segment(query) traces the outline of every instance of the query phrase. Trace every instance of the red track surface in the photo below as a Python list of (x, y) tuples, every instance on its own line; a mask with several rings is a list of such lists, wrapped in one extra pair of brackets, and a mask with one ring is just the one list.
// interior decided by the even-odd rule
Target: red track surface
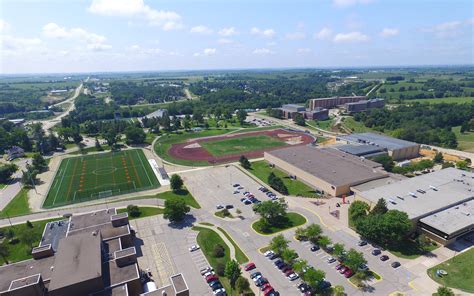
[[(260, 131), (244, 133), (236, 133), (227, 135), (206, 137), (188, 140), (182, 143), (174, 144), (171, 147), (168, 151), (168, 154), (172, 157), (178, 159), (201, 161), (207, 161), (210, 163), (221, 163), (235, 161), (239, 159), (242, 154), (236, 154), (216, 157), (211, 154), (205, 149), (201, 147), (189, 148), (184, 148), (193, 144), (197, 144), (200, 142), (221, 140), (226, 139), (239, 137), (243, 138), (248, 136), (263, 135), (267, 135), (283, 142), (289, 137), (284, 138), (277, 136), (280, 134), (291, 134), (291, 137), (301, 137), (301, 143), (292, 145), (293, 146), (306, 145), (314, 141), (313, 137), (306, 133), (290, 131), (282, 129), (276, 129), (274, 130)], [(273, 148), (256, 150), (244, 153), (243, 154), (248, 158), (256, 158), (263, 157), (264, 152), (283, 148), (281, 147), (275, 147)], [(289, 145), (285, 147), (291, 146)]]

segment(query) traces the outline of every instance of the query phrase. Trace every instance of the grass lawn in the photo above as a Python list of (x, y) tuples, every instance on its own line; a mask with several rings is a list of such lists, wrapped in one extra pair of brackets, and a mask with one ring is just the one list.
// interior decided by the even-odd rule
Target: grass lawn
[(221, 135), (232, 131), (232, 129), (210, 129), (197, 132), (183, 132), (166, 134), (160, 137), (156, 142), (153, 148), (158, 155), (163, 159), (169, 162), (182, 165), (193, 166), (206, 166), (210, 163), (206, 161), (199, 161), (176, 159), (169, 155), (168, 152), (172, 145), (183, 142), (189, 139), (192, 139), (202, 137)]
[(8, 185), (6, 184), (0, 183), (0, 189), (2, 189), (6, 187)]
[(155, 198), (157, 199), (168, 200), (183, 199), (187, 205), (194, 208), (199, 209), (201, 208), (197, 201), (194, 198), (189, 192), (187, 189), (183, 188), (183, 189), (177, 192), (171, 191), (162, 192), (155, 195), (140, 196), (124, 199), (122, 200), (128, 200), (147, 199), (151, 199)]
[(220, 227), (217, 227), (232, 244), (234, 246), (235, 250), (235, 252), (236, 260), (241, 264), (248, 262), (249, 262), (249, 259), (243, 252), (240, 248), (235, 242), (232, 238), (225, 230)]
[(364, 276), (360, 277), (356, 275), (349, 278), (349, 281), (356, 286), (361, 286), (364, 284), (365, 280), (363, 280), (364, 278), (367, 279), (372, 279), (379, 280), (382, 278), (378, 274), (370, 270), (363, 272)]
[(461, 127), (459, 126), (452, 129), (456, 136), (458, 143), (458, 147), (457, 149), (469, 152), (474, 152), (474, 132), (469, 132), (461, 133), (460, 131)]
[[(474, 293), (474, 249), (471, 249), (452, 258), (438, 265), (431, 268), (427, 271), (429, 276), (435, 281), (442, 285), (462, 290), (469, 293)], [(442, 277), (438, 277), (435, 272), (439, 269), (445, 270), (448, 274)]]
[(398, 245), (394, 245), (392, 244), (388, 246), (385, 246), (388, 251), (397, 256), (401, 258), (409, 259), (413, 259), (417, 258), (422, 255), (432, 251), (439, 247), (435, 243), (434, 245), (430, 245), (423, 249), (414, 241), (410, 240), (404, 240), (403, 242)]
[[(140, 214), (138, 217), (133, 217), (129, 215), (129, 220), (135, 220), (133, 219), (143, 218), (156, 215), (163, 214), (164, 210), (163, 208), (155, 207), (139, 206)], [(117, 209), (117, 213), (120, 213), (127, 212), (127, 209), (125, 208), (121, 208), (123, 209)]]
[(219, 211), (218, 211), (214, 213), (217, 217), (223, 218), (227, 217), (230, 218), (234, 218), (234, 217), (227, 209), (228, 214), (226, 216), (226, 210), (224, 209)]
[(96, 146), (84, 148), (81, 150), (79, 150), (69, 153), (71, 155), (83, 155), (87, 154), (91, 152), (109, 151), (111, 150), (110, 146), (106, 145), (101, 145), (102, 149), (103, 150), (97, 150)]
[(370, 132), (373, 131), (373, 130), (365, 126), (362, 122), (358, 122), (356, 121), (351, 117), (345, 117), (342, 122), (342, 126), (343, 125), (347, 128), (356, 133)]
[(31, 212), (28, 201), (28, 190), (26, 189), (21, 189), (19, 193), (10, 201), (2, 211), (0, 211), (0, 218), (11, 217), (25, 215), (31, 213)]
[(240, 154), (251, 151), (260, 150), (268, 148), (279, 147), (286, 146), (287, 144), (272, 137), (265, 135), (257, 135), (255, 136), (249, 136), (232, 138), (213, 141), (208, 141), (200, 142), (201, 146), (214, 156), (218, 157), (228, 155)]
[(44, 203), (42, 207), (49, 208), (92, 200), (159, 187), (159, 183), (146, 158), (142, 150), (138, 149), (132, 149), (122, 151), (105, 153), (86, 156), (73, 157), (62, 160), (60, 166)]
[(315, 192), (315, 190), (304, 183), (298, 180), (293, 180), (284, 172), (278, 169), (270, 167), (267, 161), (262, 160), (260, 161), (252, 162), (251, 167), (248, 171), (253, 174), (262, 181), (268, 185), (268, 177), (272, 171), (276, 176), (281, 178), (288, 189), (289, 194), (294, 196), (311, 197), (316, 197), (320, 196)]
[[(5, 243), (9, 252), (7, 259), (10, 263), (16, 262), (32, 258), (30, 250), (30, 246), (25, 244), (20, 240), (15, 244)], [(30, 235), (34, 237), (33, 248), (39, 244), (45, 226), (48, 222), (56, 220), (60, 220), (60, 218), (56, 219), (51, 219), (32, 222), (33, 226)], [(14, 240), (15, 238), (19, 239), (20, 234), (26, 231), (30, 231), (25, 222), (22, 224), (14, 225), (11, 227), (14, 233)], [(0, 231), (6, 232), (10, 227), (6, 227), (0, 228)], [(5, 263), (2, 257), (0, 257), (0, 265)]]
[(417, 102), (422, 103), (436, 104), (445, 103), (470, 103), (474, 101), (474, 97), (448, 97), (444, 98), (440, 98), (422, 99), (407, 100), (401, 101), (406, 104), (407, 103)]
[(330, 131), (332, 126), (333, 125), (335, 120), (332, 118), (325, 120), (310, 120), (309, 123), (311, 125), (317, 127), (321, 129)]
[[(229, 248), (219, 235), (219, 234), (212, 230), (207, 228), (193, 226), (192, 230), (199, 231), (197, 238), (197, 242), (207, 259), (210, 265), (216, 270), (217, 264), (222, 264), (225, 266), (226, 262), (231, 261), (230, 254), (230, 250)], [(238, 295), (237, 291), (231, 291), (229, 280), (225, 277), (219, 275), (219, 278), (226, 291), (228, 295)], [(213, 256), (213, 251), (214, 247), (219, 244), (224, 247), (224, 256), (219, 258)]]
[(272, 226), (266, 231), (262, 230), (260, 220), (257, 221), (252, 224), (252, 227), (257, 233), (266, 235), (275, 233), (305, 224), (307, 221), (305, 217), (297, 213), (293, 212), (290, 212), (286, 214), (286, 221), (280, 225), (278, 226)]

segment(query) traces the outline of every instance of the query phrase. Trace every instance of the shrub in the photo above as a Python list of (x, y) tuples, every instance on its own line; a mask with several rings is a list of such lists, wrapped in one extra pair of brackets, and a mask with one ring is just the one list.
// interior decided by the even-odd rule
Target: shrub
[(218, 275), (220, 276), (224, 276), (225, 269), (225, 265), (221, 263), (217, 263), (216, 266), (215, 270)]
[(213, 257), (218, 257), (216, 258), (224, 257), (225, 253), (225, 250), (223, 246), (219, 244), (216, 244), (214, 248), (212, 253)]
[(127, 212), (130, 216), (135, 218), (140, 216), (141, 214), (141, 212), (137, 205), (128, 205), (127, 208)]

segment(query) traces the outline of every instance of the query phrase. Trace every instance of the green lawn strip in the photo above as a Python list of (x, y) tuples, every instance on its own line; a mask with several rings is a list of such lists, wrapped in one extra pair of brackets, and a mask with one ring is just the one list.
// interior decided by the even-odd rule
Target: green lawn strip
[(437, 104), (444, 103), (470, 103), (474, 101), (474, 97), (446, 97), (444, 98), (439, 98), (421, 99), (403, 100), (402, 103), (407, 104), (416, 102), (421, 103)]
[(361, 122), (359, 122), (355, 121), (352, 117), (345, 117), (342, 122), (342, 125), (356, 133), (360, 133), (373, 131), (373, 130), (367, 127)]
[(236, 260), (241, 264), (248, 262), (249, 262), (249, 259), (245, 254), (235, 242), (232, 238), (225, 230), (220, 227), (217, 227), (218, 230), (222, 232), (227, 239), (231, 242), (235, 249), (235, 252)]
[[(458, 289), (470, 293), (474, 293), (474, 248), (473, 248), (460, 254), (446, 261), (427, 270), (428, 275), (435, 281), (442, 285)], [(448, 274), (439, 278), (436, 274), (436, 271), (439, 269), (445, 270)]]
[(168, 191), (159, 193), (155, 195), (140, 196), (124, 199), (120, 201), (128, 200), (149, 199), (155, 199), (170, 200), (183, 199), (187, 205), (194, 208), (199, 209), (201, 208), (199, 204), (189, 192), (186, 188), (176, 192), (172, 191)]
[(457, 127), (452, 128), (452, 130), (455, 134), (458, 142), (458, 149), (469, 152), (474, 152), (474, 131), (470, 132), (461, 133), (460, 131), (461, 127), (457, 125)]
[(305, 217), (297, 213), (293, 212), (290, 212), (286, 214), (287, 221), (278, 226), (271, 226), (267, 232), (266, 230), (266, 232), (261, 229), (261, 225), (260, 220), (257, 221), (252, 224), (252, 227), (257, 233), (266, 235), (271, 234), (273, 234), (279, 232), (305, 224), (307, 221)]
[(28, 190), (26, 189), (21, 189), (19, 193), (10, 201), (2, 211), (0, 211), (0, 218), (12, 217), (17, 216), (26, 215), (31, 213), (31, 210), (29, 206), (28, 199)]
[(199, 224), (207, 226), (214, 226), (214, 224), (206, 222), (199, 222)]
[(251, 162), (251, 167), (248, 171), (254, 175), (262, 181), (268, 185), (268, 177), (272, 171), (277, 177), (282, 179), (284, 184), (288, 189), (290, 195), (306, 197), (317, 197), (319, 196), (314, 189), (302, 182), (298, 180), (293, 180), (284, 172), (276, 168), (271, 168), (266, 160), (259, 161)]
[[(196, 226), (192, 227), (192, 229), (199, 232), (197, 238), (197, 242), (203, 252), (209, 263), (216, 271), (217, 264), (222, 264), (225, 266), (226, 262), (231, 261), (230, 255), (230, 251), (229, 247), (216, 232), (210, 229)], [(229, 280), (225, 277), (219, 276), (220, 281), (224, 287), (228, 295), (240, 295), (235, 291), (231, 291)], [(214, 248), (218, 243), (224, 247), (224, 256), (220, 258), (213, 257), (213, 252)]]
[[(31, 257), (30, 246), (29, 246), (20, 241), (14, 244), (12, 244), (7, 241), (5, 243), (10, 254), (7, 257), (9, 263), (12, 263), (33, 258)], [(33, 247), (38, 246), (42, 236), (46, 223), (57, 220), (61, 220), (63, 218), (58, 218), (54, 219), (51, 219), (32, 222), (33, 226), (31, 235), (35, 236), (34, 237)], [(18, 238), (19, 234), (27, 230), (28, 228), (25, 223), (11, 226), (11, 227), (14, 232), (14, 239)], [(0, 228), (0, 231), (6, 232), (10, 226)], [(0, 265), (5, 263), (0, 256)]]
[(317, 127), (321, 129), (330, 131), (332, 126), (333, 125), (335, 120), (332, 118), (325, 120), (310, 120), (309, 123), (310, 124), (313, 126)]
[(102, 145), (102, 150), (96, 150), (98, 149), (94, 146), (95, 147), (89, 147), (81, 149), (83, 150), (79, 150), (72, 152), (71, 152), (67, 154), (74, 155), (81, 155), (87, 154), (91, 152), (96, 152), (109, 151), (111, 150), (110, 146), (106, 145)]
[(150, 178), (152, 187), (155, 188), (160, 186), (160, 184), (147, 159), (144, 153), (141, 149), (137, 150), (133, 150), (138, 152), (138, 157), (140, 160), (134, 165), (141, 165), (144, 169), (148, 177), (146, 179)]
[(6, 187), (8, 185), (6, 184), (0, 183), (0, 189), (2, 189)]
[[(156, 215), (163, 214), (164, 210), (163, 208), (155, 207), (142, 206), (138, 206), (138, 207), (140, 211), (140, 215), (137, 217), (133, 217), (129, 215), (129, 220), (135, 220), (133, 219), (143, 218)], [(120, 208), (122, 209), (117, 209), (117, 213), (120, 213), (127, 212), (127, 209), (125, 208)]]
[(225, 209), (218, 211), (213, 214), (216, 216), (222, 218), (234, 218), (234, 217), (229, 211), (229, 213), (226, 217), (225, 213)]
[(397, 244), (391, 244), (384, 247), (391, 253), (398, 257), (408, 259), (415, 259), (422, 255), (432, 251), (439, 247), (436, 245), (430, 245), (424, 248), (420, 248), (420, 247), (416, 242), (411, 240), (405, 239), (401, 243)]
[(260, 252), (263, 254), (268, 251), (271, 250), (270, 246), (267, 246), (260, 248), (259, 251)]
[(257, 135), (253, 136), (247, 136), (224, 139), (213, 141), (206, 141), (200, 142), (201, 146), (214, 156), (218, 157), (227, 155), (240, 154), (251, 151), (264, 149), (269, 148), (286, 146), (287, 144), (274, 138), (267, 135)]
[(172, 133), (161, 136), (156, 142), (153, 148), (158, 155), (163, 159), (169, 162), (182, 165), (195, 166), (202, 166), (211, 165), (206, 161), (198, 161), (190, 160), (176, 159), (170, 156), (168, 152), (172, 145), (183, 142), (187, 140), (202, 137), (215, 136), (224, 134), (233, 130), (231, 129), (210, 129), (197, 132), (188, 132)]

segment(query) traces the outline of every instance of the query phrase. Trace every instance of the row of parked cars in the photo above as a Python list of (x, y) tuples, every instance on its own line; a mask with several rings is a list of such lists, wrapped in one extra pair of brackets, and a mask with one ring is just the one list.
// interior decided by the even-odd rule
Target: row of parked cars
[[(386, 261), (390, 259), (388, 255), (382, 255), (382, 251), (377, 247), (373, 245), (371, 245), (375, 247), (372, 251), (371, 253), (372, 255), (377, 256), (381, 255), (380, 257), (378, 258), (382, 261)], [(401, 266), (400, 262), (396, 261), (395, 261), (391, 263), (392, 268), (397, 268)], [(364, 240), (360, 240), (358, 243), (358, 246), (364, 246), (368, 244), (368, 242)]]
[(207, 267), (200, 270), (201, 275), (203, 276), (206, 282), (212, 290), (214, 295), (219, 296), (225, 296), (227, 295), (225, 290), (222, 285), (218, 277), (215, 273), (212, 267)]
[(278, 296), (280, 295), (271, 285), (267, 279), (263, 276), (261, 272), (257, 271), (250, 274), (250, 277), (253, 281), (256, 286), (262, 291), (262, 295), (265, 296)]

